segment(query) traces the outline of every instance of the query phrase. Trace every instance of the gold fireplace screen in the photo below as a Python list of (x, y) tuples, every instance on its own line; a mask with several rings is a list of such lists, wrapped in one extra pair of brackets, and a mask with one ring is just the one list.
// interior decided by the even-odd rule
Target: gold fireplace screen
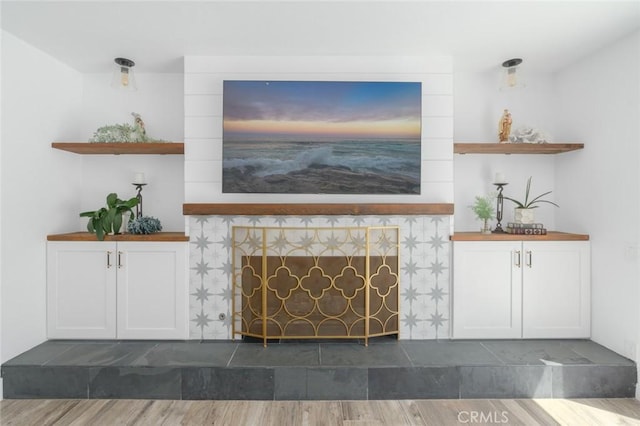
[(368, 337), (399, 334), (399, 230), (398, 226), (373, 227), (315, 228), (255, 227), (233, 226), (233, 269), (232, 336), (240, 335), (261, 338), (266, 346), (268, 339), (318, 339), (322, 338), (343, 339), (363, 338), (368, 345)]

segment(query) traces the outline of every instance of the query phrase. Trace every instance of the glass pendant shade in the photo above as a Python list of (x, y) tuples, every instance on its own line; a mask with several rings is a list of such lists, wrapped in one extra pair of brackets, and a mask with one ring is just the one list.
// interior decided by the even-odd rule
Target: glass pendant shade
[(522, 67), (522, 59), (518, 58), (514, 58), (503, 62), (502, 67), (500, 86), (500, 90), (509, 90), (517, 88), (521, 88), (525, 87), (525, 80), (523, 76)]
[(131, 60), (124, 58), (115, 58), (114, 62), (116, 65), (113, 74), (111, 86), (117, 89), (133, 91), (137, 90), (135, 75), (133, 69), (135, 63)]

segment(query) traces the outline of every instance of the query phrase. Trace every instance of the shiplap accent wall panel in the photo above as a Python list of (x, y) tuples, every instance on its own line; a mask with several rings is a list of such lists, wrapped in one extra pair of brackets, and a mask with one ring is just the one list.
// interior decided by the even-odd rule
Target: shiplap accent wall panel
[[(185, 203), (279, 203), (371, 203), (428, 203), (453, 203), (453, 83), (451, 58), (445, 57), (186, 57), (184, 78), (185, 144)], [(222, 194), (222, 109), (224, 80), (385, 81), (409, 81), (422, 83), (422, 170), (420, 195), (288, 194)], [(313, 217), (313, 222), (325, 226), (361, 226), (363, 219), (367, 223), (398, 223), (402, 229), (403, 241), (401, 257), (412, 267), (403, 268), (400, 337), (404, 339), (424, 339), (447, 338), (449, 334), (449, 233), (452, 225), (449, 217), (386, 217), (382, 218), (342, 216), (337, 218)], [(231, 253), (228, 245), (232, 225), (253, 224), (280, 226), (298, 226), (308, 224), (295, 217), (278, 218), (237, 216), (231, 221), (223, 216), (197, 216), (186, 219), (187, 231), (191, 237), (190, 254), (190, 339), (227, 339), (231, 337), (229, 292), (231, 287), (228, 271)]]
[[(203, 57), (189, 56), (184, 59), (185, 163), (185, 203), (234, 202), (328, 202), (405, 202), (409, 203), (430, 202), (453, 203), (453, 87), (452, 62), (450, 57), (341, 57)], [(322, 81), (405, 81), (422, 82), (423, 101), (422, 110), (422, 174), (420, 195), (292, 194), (222, 194), (222, 94), (224, 80), (299, 80)]]

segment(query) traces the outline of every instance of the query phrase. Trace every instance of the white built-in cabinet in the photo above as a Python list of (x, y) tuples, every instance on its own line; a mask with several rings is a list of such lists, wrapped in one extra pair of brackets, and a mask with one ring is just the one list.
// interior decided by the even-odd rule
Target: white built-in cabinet
[(516, 250), (520, 249), (520, 243), (499, 241), (501, 242), (453, 242), (453, 319), (453, 338), (521, 338), (522, 311), (521, 306), (522, 295), (521, 280), (521, 269), (516, 267), (514, 258)]
[(187, 284), (187, 242), (113, 241), (48, 241), (47, 246), (47, 338), (55, 339), (186, 339), (188, 331)]
[(590, 338), (590, 241), (530, 241), (526, 240), (458, 241), (453, 241), (453, 338)]
[[(123, 234), (105, 237), (106, 241), (97, 241), (96, 236), (85, 231), (47, 236), (47, 335), (49, 339), (186, 339), (188, 335), (188, 237), (182, 232), (162, 232), (146, 235)], [(184, 154), (184, 143), (121, 143), (53, 142), (52, 148), (82, 155), (180, 155)]]

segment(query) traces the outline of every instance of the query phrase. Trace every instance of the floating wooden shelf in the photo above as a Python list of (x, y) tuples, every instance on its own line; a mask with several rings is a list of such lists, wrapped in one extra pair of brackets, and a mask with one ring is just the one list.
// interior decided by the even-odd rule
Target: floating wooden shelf
[(583, 143), (555, 143), (539, 144), (517, 143), (454, 143), (454, 153), (459, 154), (557, 154), (581, 149), (585, 148)]
[[(185, 235), (184, 232), (160, 232), (156, 233), (143, 235), (126, 233), (114, 235), (106, 235), (103, 241), (137, 241), (160, 242), (183, 242), (189, 240), (189, 236)], [(48, 241), (98, 241), (96, 235), (88, 232), (73, 232), (69, 233), (48, 235), (47, 238)]]
[(80, 154), (108, 154), (112, 155), (129, 154), (184, 154), (184, 143), (178, 142), (174, 142), (160, 143), (156, 142), (140, 143), (127, 143), (123, 142), (109, 143), (65, 142), (54, 142), (51, 147), (53, 148)]
[(478, 232), (456, 232), (450, 236), (450, 241), (519, 241), (523, 240), (528, 241), (584, 241), (589, 240), (589, 235), (550, 231), (545, 235), (520, 235), (503, 233), (505, 234), (485, 234)]

